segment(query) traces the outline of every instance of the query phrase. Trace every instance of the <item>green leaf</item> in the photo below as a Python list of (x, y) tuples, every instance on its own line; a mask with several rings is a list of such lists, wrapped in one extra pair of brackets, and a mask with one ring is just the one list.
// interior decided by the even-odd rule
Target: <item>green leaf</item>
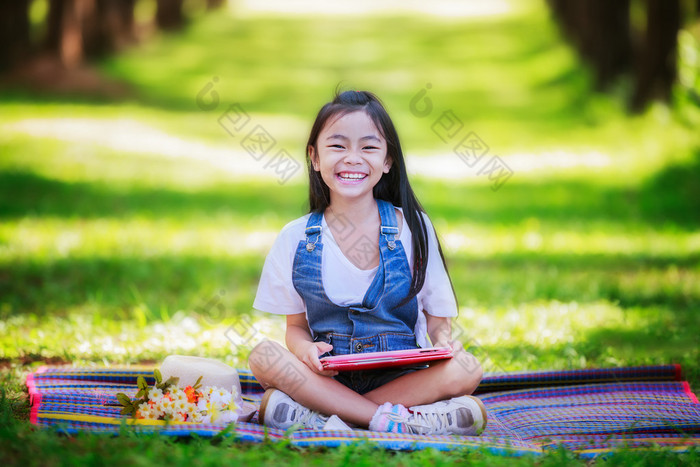
[(168, 387), (173, 386), (177, 386), (179, 381), (179, 377), (173, 377), (175, 376), (168, 378), (168, 380), (161, 384), (162, 388), (164, 392)]
[(201, 388), (201, 381), (203, 378), (203, 376), (200, 376), (195, 383), (193, 387), (193, 389), (197, 390), (200, 386)]
[(160, 384), (162, 381), (162, 375), (159, 369), (157, 368), (155, 369), (154, 370), (154, 376), (157, 384)]
[(142, 389), (138, 391), (135, 396), (136, 398), (140, 398), (146, 396), (148, 390)]
[(148, 385), (144, 377), (142, 376), (138, 376), (137, 381), (137, 385), (139, 389), (143, 389), (148, 387)]
[(118, 393), (116, 396), (120, 404), (126, 407), (130, 407), (132, 405), (131, 400), (127, 395), (122, 393)]

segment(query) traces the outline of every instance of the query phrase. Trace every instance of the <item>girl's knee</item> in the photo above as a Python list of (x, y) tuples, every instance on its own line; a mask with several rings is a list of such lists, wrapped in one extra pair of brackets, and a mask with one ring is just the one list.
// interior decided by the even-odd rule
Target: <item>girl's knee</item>
[(471, 353), (465, 352), (463, 355), (459, 355), (452, 359), (451, 363), (453, 363), (450, 373), (450, 380), (458, 395), (467, 395), (473, 393), (481, 381), (483, 374), (483, 370), (478, 360)]
[(252, 349), (248, 358), (248, 364), (253, 374), (258, 380), (265, 379), (271, 369), (283, 359), (288, 351), (281, 345), (275, 341), (265, 340)]

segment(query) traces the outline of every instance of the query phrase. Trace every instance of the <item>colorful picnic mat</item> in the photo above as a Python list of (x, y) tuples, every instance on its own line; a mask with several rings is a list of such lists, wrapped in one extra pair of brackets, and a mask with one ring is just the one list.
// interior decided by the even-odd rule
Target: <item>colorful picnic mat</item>
[[(408, 450), (430, 447), (443, 450), (467, 447), (479, 448), (510, 455), (531, 454), (538, 455), (562, 445), (584, 457), (593, 457), (622, 447), (640, 449), (659, 446), (681, 451), (700, 446), (700, 405), (687, 382), (683, 381), (680, 365), (486, 374), (476, 392), (489, 410), (486, 431), (479, 437), (457, 436), (430, 436), (382, 433), (365, 430), (342, 431), (302, 429), (289, 433), (257, 424), (257, 414), (250, 423), (238, 423), (230, 434), (243, 441), (259, 442), (267, 438), (273, 440), (287, 438), (296, 446), (334, 446), (365, 440), (389, 449)], [(31, 404), (31, 422), (44, 427), (53, 427), (69, 433), (80, 431), (115, 433), (126, 427), (126, 418), (120, 415), (115, 395), (120, 392), (132, 395), (136, 393), (136, 379), (141, 374), (153, 385), (153, 368), (73, 368), (65, 367), (42, 367), (26, 378)], [(150, 433), (156, 431), (165, 435), (186, 436), (195, 433), (201, 436), (214, 436), (226, 428), (225, 424), (166, 423), (155, 421), (141, 421), (136, 425), (129, 425), (127, 429)], [(239, 369), (244, 399), (259, 405), (263, 391), (249, 370)]]

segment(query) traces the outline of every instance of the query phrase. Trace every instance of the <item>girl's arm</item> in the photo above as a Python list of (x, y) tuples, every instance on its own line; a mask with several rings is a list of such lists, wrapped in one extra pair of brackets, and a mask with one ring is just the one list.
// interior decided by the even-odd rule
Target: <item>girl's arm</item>
[(452, 349), (453, 357), (457, 359), (470, 371), (482, 371), (477, 361), (472, 354), (468, 353), (464, 348), (463, 343), (457, 340), (452, 340), (451, 333), (451, 317), (437, 317), (426, 313), (427, 328), (430, 339), (434, 347), (448, 347)]
[(451, 317), (439, 317), (428, 314), (430, 313), (425, 313), (426, 317), (427, 331), (431, 342), (434, 347), (452, 347), (451, 326)]
[(297, 358), (308, 366), (313, 371), (318, 374), (326, 376), (334, 376), (339, 373), (336, 371), (323, 370), (318, 356), (333, 349), (333, 345), (323, 342), (314, 342), (310, 333), (307, 319), (305, 313), (298, 313), (300, 314), (287, 315), (287, 326), (285, 338), (287, 347)]

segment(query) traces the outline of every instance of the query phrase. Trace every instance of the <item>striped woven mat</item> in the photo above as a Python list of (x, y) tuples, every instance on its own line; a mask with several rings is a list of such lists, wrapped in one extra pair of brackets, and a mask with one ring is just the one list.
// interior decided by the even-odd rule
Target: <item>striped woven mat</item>
[[(643, 449), (659, 446), (681, 451), (700, 446), (700, 404), (687, 383), (682, 381), (680, 365), (494, 374), (486, 374), (476, 392), (489, 410), (486, 431), (479, 437), (455, 436), (430, 436), (382, 433), (364, 430), (340, 431), (299, 430), (286, 434), (281, 430), (267, 428), (257, 423), (257, 414), (250, 423), (238, 423), (230, 434), (243, 441), (257, 442), (287, 438), (296, 446), (333, 446), (366, 440), (388, 449), (409, 450), (431, 447), (436, 449), (483, 448), (489, 451), (511, 455), (533, 454), (538, 455), (562, 445), (584, 457), (593, 457), (620, 448)], [(153, 368), (90, 368), (42, 367), (26, 378), (31, 404), (31, 422), (44, 427), (53, 427), (69, 433), (80, 431), (115, 433), (125, 429), (176, 436), (187, 436), (193, 433), (203, 436), (213, 436), (223, 431), (227, 425), (134, 420), (120, 416), (115, 396), (119, 391), (132, 395), (136, 393), (136, 379), (141, 374), (152, 385)], [(263, 391), (248, 369), (238, 369), (244, 398), (258, 405)]]

